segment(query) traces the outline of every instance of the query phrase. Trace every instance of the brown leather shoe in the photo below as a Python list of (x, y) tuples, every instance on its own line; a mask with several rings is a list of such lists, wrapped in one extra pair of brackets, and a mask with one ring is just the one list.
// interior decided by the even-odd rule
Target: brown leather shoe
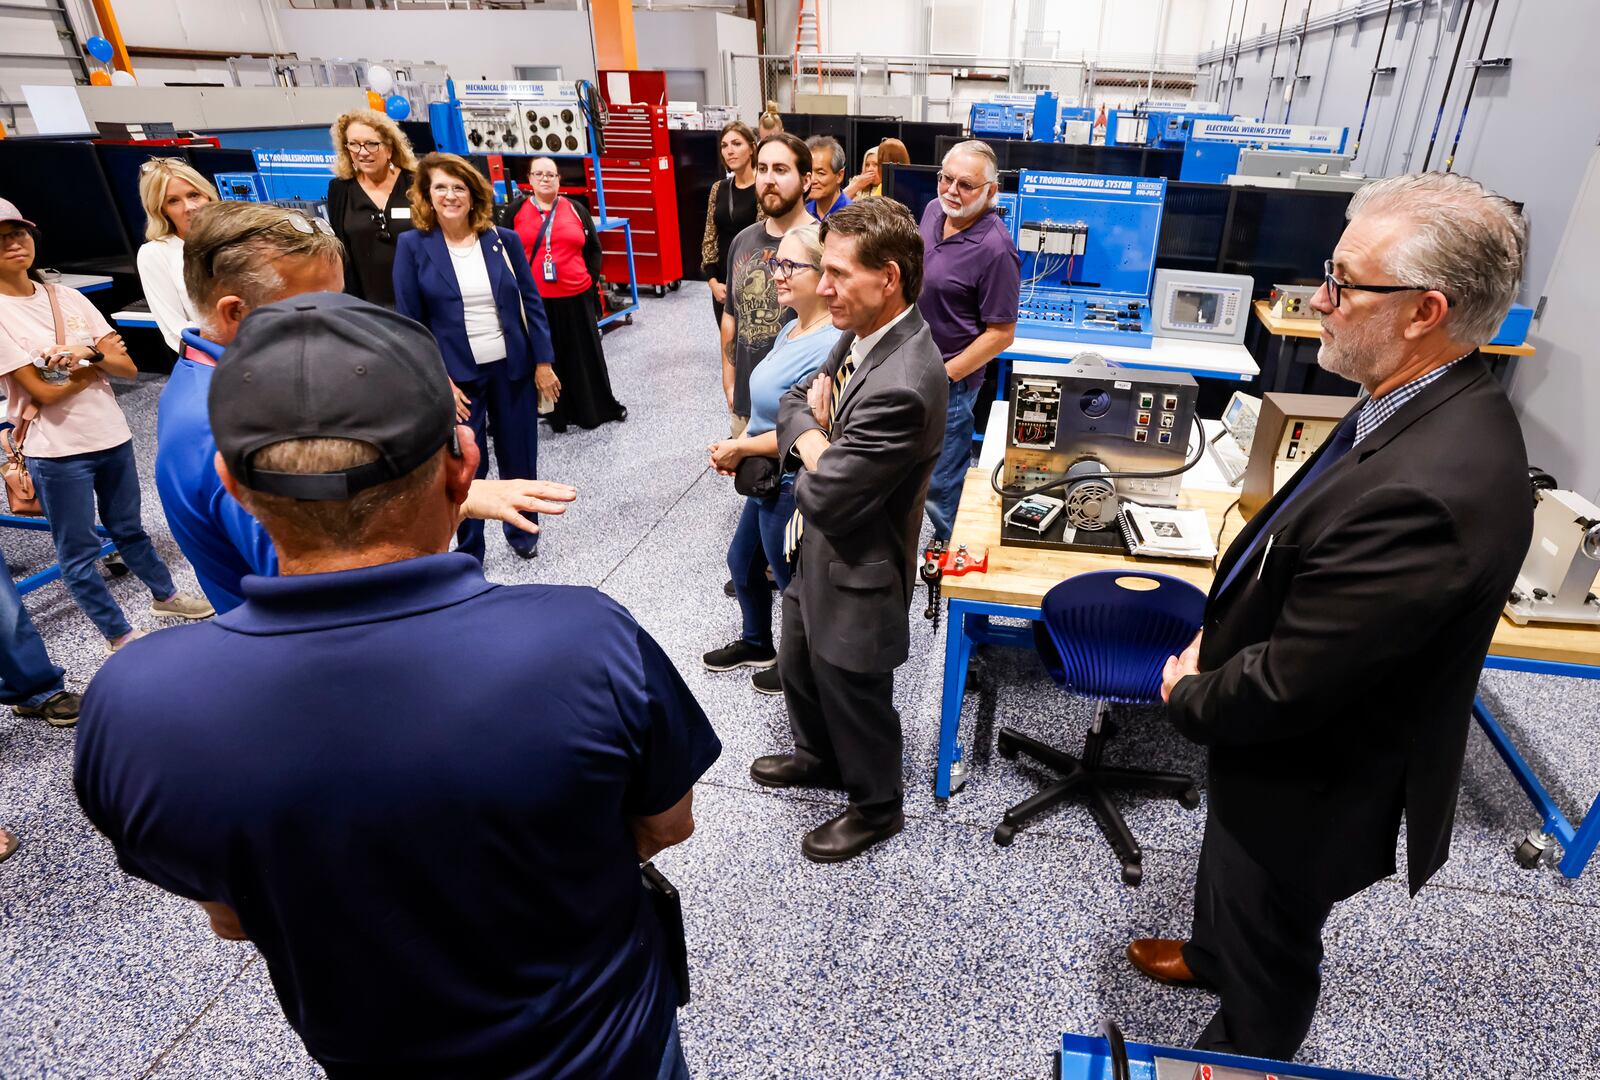
[(1127, 946), (1126, 955), (1133, 966), (1148, 977), (1165, 984), (1183, 986), (1198, 986), (1202, 983), (1190, 970), (1182, 955), (1183, 941), (1164, 939), (1136, 939)]

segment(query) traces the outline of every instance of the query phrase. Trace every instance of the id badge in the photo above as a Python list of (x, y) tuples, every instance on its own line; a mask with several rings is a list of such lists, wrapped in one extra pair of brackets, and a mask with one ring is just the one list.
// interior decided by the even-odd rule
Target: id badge
[(554, 262), (546, 259), (543, 263), (543, 280), (548, 283), (552, 283), (557, 281), (557, 277), (556, 266)]

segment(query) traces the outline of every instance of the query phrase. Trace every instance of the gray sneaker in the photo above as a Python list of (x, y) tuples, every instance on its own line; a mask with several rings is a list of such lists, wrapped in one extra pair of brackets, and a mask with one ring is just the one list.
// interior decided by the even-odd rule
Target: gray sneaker
[(153, 600), (149, 610), (152, 615), (197, 620), (213, 616), (215, 612), (214, 607), (203, 598), (196, 598), (180, 592), (167, 600)]

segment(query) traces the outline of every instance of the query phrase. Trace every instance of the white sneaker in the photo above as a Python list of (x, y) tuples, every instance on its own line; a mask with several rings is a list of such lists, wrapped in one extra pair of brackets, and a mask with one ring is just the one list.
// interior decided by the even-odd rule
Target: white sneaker
[(142, 637), (146, 636), (146, 632), (142, 630), (135, 628), (126, 636), (115, 643), (108, 641), (106, 646), (107, 656), (113, 655), (122, 649), (129, 643)]
[(215, 612), (214, 607), (203, 598), (196, 598), (180, 592), (165, 601), (153, 600), (149, 610), (152, 615), (197, 620), (213, 616)]

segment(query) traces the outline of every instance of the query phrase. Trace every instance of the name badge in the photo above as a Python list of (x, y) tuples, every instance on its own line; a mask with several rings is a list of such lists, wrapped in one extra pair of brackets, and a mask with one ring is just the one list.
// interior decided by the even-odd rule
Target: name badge
[(543, 280), (548, 283), (552, 283), (557, 281), (556, 265), (553, 261), (547, 260), (542, 262), (543, 270)]
[(396, 207), (388, 211), (389, 216), (393, 219), (400, 220), (409, 220), (412, 216), (411, 211), (409, 207)]

